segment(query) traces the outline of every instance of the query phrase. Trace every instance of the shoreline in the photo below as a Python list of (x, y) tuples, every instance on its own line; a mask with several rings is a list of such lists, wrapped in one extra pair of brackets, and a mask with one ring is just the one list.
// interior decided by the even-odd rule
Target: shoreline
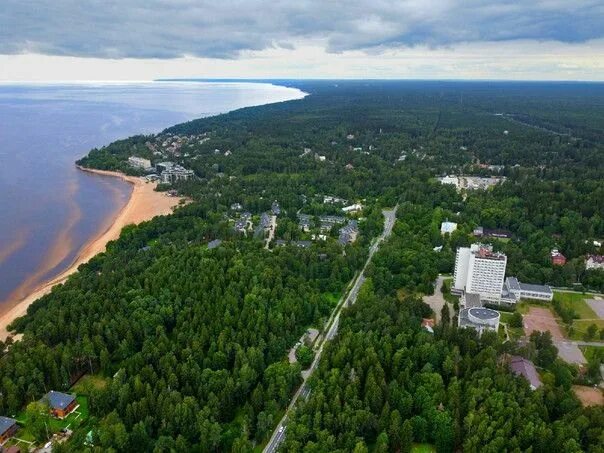
[(57, 275), (39, 284), (25, 296), (13, 302), (9, 302), (6, 309), (0, 311), (0, 340), (4, 341), (12, 334), (6, 329), (14, 320), (26, 314), (29, 306), (38, 299), (49, 293), (54, 286), (65, 282), (71, 275), (75, 273), (80, 265), (85, 263), (98, 254), (105, 251), (108, 242), (119, 238), (122, 228), (128, 225), (140, 223), (160, 215), (170, 214), (183, 198), (179, 197), (169, 197), (165, 194), (154, 190), (157, 184), (143, 181), (140, 177), (129, 176), (119, 172), (86, 168), (75, 165), (79, 170), (103, 177), (115, 177), (127, 182), (133, 186), (129, 199), (123, 207), (115, 212), (111, 219), (106, 223), (107, 227), (103, 229), (93, 236), (81, 247), (72, 263), (64, 270)]

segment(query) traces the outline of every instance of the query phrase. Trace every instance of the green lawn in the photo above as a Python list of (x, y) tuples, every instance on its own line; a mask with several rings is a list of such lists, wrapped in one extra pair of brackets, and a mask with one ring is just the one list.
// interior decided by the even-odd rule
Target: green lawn
[[(77, 402), (79, 406), (75, 411), (68, 415), (65, 419), (61, 420), (48, 415), (47, 421), (49, 430), (51, 434), (66, 428), (73, 429), (87, 420), (89, 415), (88, 398), (85, 396), (81, 395), (76, 397)], [(22, 410), (15, 418), (19, 424), (20, 428), (16, 435), (17, 438), (29, 441), (34, 441), (35, 439), (31, 432), (30, 433), (27, 426), (28, 424), (26, 410)]]
[(339, 292), (325, 292), (327, 293), (323, 293), (323, 297), (329, 302), (331, 306), (335, 307), (337, 304), (341, 297), (341, 293)]
[[(511, 340), (517, 340), (523, 336), (524, 334), (523, 328), (519, 327), (510, 327), (509, 323), (513, 314), (509, 312), (499, 312), (501, 317), (500, 318), (501, 323), (507, 324), (508, 330), (509, 335)], [(500, 330), (502, 330), (503, 326), (500, 326)]]
[(565, 329), (570, 339), (577, 340), (584, 340), (585, 333), (591, 324), (595, 324), (598, 329), (594, 340), (599, 340), (599, 330), (604, 328), (604, 320), (598, 319), (597, 315), (585, 301), (593, 296), (588, 294), (572, 293), (558, 292), (554, 291), (554, 300), (559, 301), (565, 309), (569, 309), (573, 311), (579, 319), (572, 320), (572, 330)]
[(596, 319), (598, 318), (596, 314), (589, 306), (584, 299), (590, 298), (590, 296), (585, 294), (556, 292), (555, 290), (554, 295), (554, 300), (561, 302), (562, 306), (567, 309), (572, 309), (580, 319)]
[(592, 346), (581, 346), (580, 348), (582, 351), (587, 361), (590, 362), (594, 360), (599, 360), (600, 357), (604, 358), (604, 348), (600, 347)]
[(412, 445), (411, 452), (414, 453), (433, 453), (437, 451), (433, 445), (424, 443), (425, 444), (416, 443)]
[(554, 312), (553, 308), (549, 302), (540, 302), (534, 301), (522, 300), (516, 304), (516, 310), (522, 314), (527, 314), (530, 308), (531, 307), (549, 308), (555, 316), (558, 317), (556, 313)]
[(574, 320), (572, 325), (573, 329), (572, 334), (568, 336), (574, 340), (578, 340), (585, 341), (584, 335), (591, 324), (595, 324), (597, 326), (598, 330), (595, 337), (590, 341), (601, 341), (599, 337), (599, 333), (600, 329), (604, 329), (604, 320), (598, 320), (594, 321), (588, 320)]
[(97, 374), (93, 375), (87, 374), (80, 378), (77, 383), (73, 386), (71, 390), (77, 394), (82, 394), (86, 395), (93, 389), (101, 390), (109, 383), (109, 379), (103, 376)]

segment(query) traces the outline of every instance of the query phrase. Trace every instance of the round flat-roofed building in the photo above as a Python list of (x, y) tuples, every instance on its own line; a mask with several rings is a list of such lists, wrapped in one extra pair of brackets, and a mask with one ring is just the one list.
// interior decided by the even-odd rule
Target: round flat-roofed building
[(483, 331), (488, 330), (497, 331), (499, 326), (500, 313), (492, 309), (480, 307), (473, 307), (471, 308), (465, 308), (460, 311), (458, 322), (459, 327), (470, 327), (476, 329), (481, 335)]

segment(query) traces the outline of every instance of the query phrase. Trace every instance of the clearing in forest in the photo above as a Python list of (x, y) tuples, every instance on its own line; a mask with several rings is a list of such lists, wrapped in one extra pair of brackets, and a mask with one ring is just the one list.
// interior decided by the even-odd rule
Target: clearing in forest
[(573, 390), (577, 396), (584, 406), (589, 406), (604, 405), (604, 396), (600, 388), (595, 388), (587, 386), (574, 385)]

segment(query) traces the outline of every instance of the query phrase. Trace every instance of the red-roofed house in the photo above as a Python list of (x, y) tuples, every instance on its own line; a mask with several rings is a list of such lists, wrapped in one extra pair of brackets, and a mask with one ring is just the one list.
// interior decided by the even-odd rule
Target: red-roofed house
[(551, 250), (551, 261), (553, 265), (557, 266), (561, 266), (566, 264), (566, 257), (556, 249)]

